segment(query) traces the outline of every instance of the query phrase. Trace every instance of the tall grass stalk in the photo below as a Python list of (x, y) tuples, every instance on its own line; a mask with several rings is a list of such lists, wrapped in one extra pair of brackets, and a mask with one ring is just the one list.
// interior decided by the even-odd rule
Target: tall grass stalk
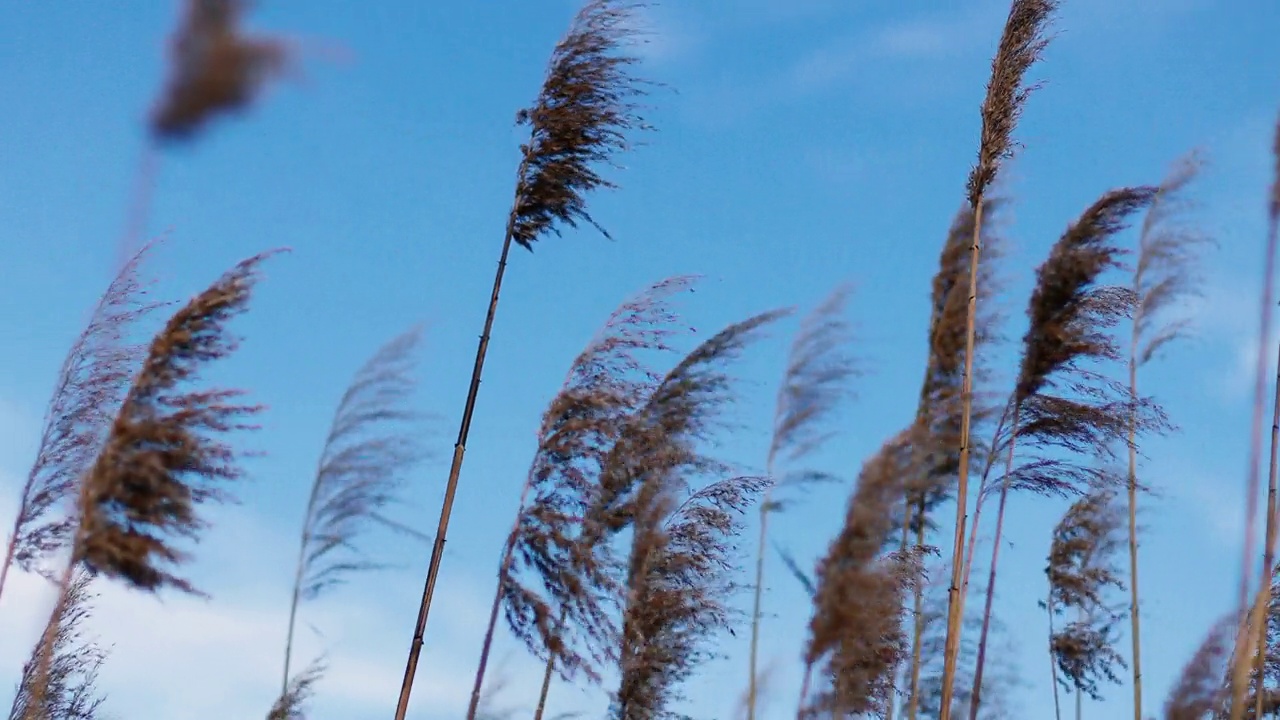
[(636, 113), (635, 97), (642, 94), (641, 81), (631, 75), (630, 66), (638, 61), (622, 47), (634, 35), (631, 14), (637, 4), (604, 0), (589, 0), (576, 16), (569, 31), (554, 50), (540, 95), (532, 107), (517, 114), (517, 121), (530, 126), (530, 140), (522, 146), (514, 199), (508, 216), (496, 272), (459, 427), (438, 524), (396, 710), (395, 720), (405, 719), (440, 566), (501, 287), (512, 242), (532, 251), (532, 244), (565, 223), (571, 226), (582, 220), (599, 228), (587, 210), (585, 196), (592, 190), (614, 186), (594, 171), (593, 166), (628, 148), (627, 131), (647, 127)]
[(970, 254), (964, 376), (962, 386), (962, 418), (960, 432), (960, 451), (956, 499), (956, 515), (952, 548), (952, 583), (950, 587), (940, 720), (950, 720), (956, 668), (959, 654), (963, 612), (963, 597), (960, 589), (967, 507), (975, 336), (983, 206), (986, 192), (1003, 162), (1013, 151), (1011, 136), (1031, 88), (1023, 87), (1023, 76), (1048, 44), (1043, 33), (1057, 6), (1056, 0), (1014, 0), (992, 67), (992, 71), (981, 113), (982, 129), (978, 161), (971, 173), (968, 184), (968, 200), (974, 212), (974, 227)]

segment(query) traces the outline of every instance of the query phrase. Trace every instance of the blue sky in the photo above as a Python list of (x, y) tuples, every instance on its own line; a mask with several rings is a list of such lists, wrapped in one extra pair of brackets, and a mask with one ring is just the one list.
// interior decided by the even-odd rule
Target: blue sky
[[(198, 143), (164, 152), (146, 230), (168, 237), (152, 264), (167, 297), (187, 298), (239, 259), (269, 247), (290, 246), (294, 253), (271, 260), (251, 313), (236, 322), (245, 346), (210, 381), (247, 388), (271, 409), (249, 446), (264, 450), (237, 506), (218, 510), (193, 572), (213, 602), (104, 589), (96, 629), (116, 649), (103, 678), (118, 715), (198, 720), (264, 713), (277, 687), (291, 570), (305, 495), (332, 409), (354, 370), (382, 343), (418, 321), (426, 324), (419, 407), (435, 415), (432, 449), (401, 516), (426, 531), (433, 527), (507, 209), (521, 135), (513, 115), (536, 95), (548, 53), (577, 7), (573, 0), (345, 3), (264, 1), (250, 25), (294, 37), (304, 56), (302, 77), (277, 87), (247, 115), (217, 123)], [(462, 715), (503, 535), (510, 524), (541, 412), (574, 357), (618, 301), (673, 273), (706, 275), (682, 306), (701, 333), (777, 305), (812, 306), (843, 280), (857, 284), (851, 309), (867, 374), (820, 464), (847, 476), (911, 416), (922, 370), (929, 279), (977, 147), (979, 105), (1007, 2), (861, 4), (838, 0), (708, 0), (651, 8), (645, 73), (673, 87), (650, 98), (658, 131), (622, 160), (621, 190), (592, 197), (592, 211), (616, 239), (574, 231), (512, 256), (410, 717), (424, 720)], [(1109, 187), (1158, 181), (1177, 156), (1201, 146), (1212, 162), (1200, 186), (1201, 219), (1222, 245), (1206, 262), (1206, 298), (1192, 309), (1200, 333), (1150, 370), (1144, 385), (1163, 399), (1182, 431), (1146, 447), (1145, 476), (1163, 495), (1146, 503), (1143, 588), (1147, 706), (1155, 714), (1182, 664), (1235, 595), (1255, 318), (1272, 131), (1280, 101), (1280, 6), (1260, 0), (1067, 0), (1053, 45), (1033, 74), (1049, 83), (1032, 98), (1017, 136), (1027, 147), (1006, 170), (1011, 250), (1004, 263), (1011, 336), (1018, 337), (1031, 272), (1070, 219)], [(144, 138), (144, 117), (164, 77), (163, 43), (176, 17), (176, 3), (106, 6), (5, 3), (0, 65), (7, 100), (0, 118), (0, 217), (5, 278), (0, 293), (0, 516), (7, 524), (57, 366), (111, 273)], [(315, 719), (386, 716), (394, 706), (428, 549), (386, 537), (374, 549), (400, 567), (340, 590), (305, 611), (303, 656), (327, 649), (333, 666), (315, 704)], [(1019, 497), (1012, 500), (997, 603), (1023, 683), (1011, 693), (1020, 718), (1049, 718), (1041, 571), (1051, 526), (1066, 504)], [(794, 703), (807, 607), (802, 593), (771, 559), (764, 660), (778, 667), (773, 716), (785, 717)], [(744, 464), (763, 462), (772, 398), (792, 326), (781, 328), (738, 366), (749, 383), (741, 412), (750, 429), (734, 436), (725, 451)], [(51, 599), (28, 577), (0, 602), (0, 673), (15, 674)], [(816, 492), (774, 527), (808, 565), (837, 530), (848, 486)], [(729, 717), (745, 680), (745, 632), (689, 687), (689, 710), (701, 717)], [(536, 697), (537, 665), (503, 637), (497, 664), (510, 680), (501, 702), (525, 707)], [(556, 685), (551, 701), (559, 709), (601, 710), (603, 695)], [(1089, 717), (1106, 720), (1129, 714), (1128, 689), (1115, 687)]]

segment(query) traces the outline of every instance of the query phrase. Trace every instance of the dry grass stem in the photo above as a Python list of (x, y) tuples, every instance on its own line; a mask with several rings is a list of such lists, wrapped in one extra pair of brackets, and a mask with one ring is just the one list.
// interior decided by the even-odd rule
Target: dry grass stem
[(518, 112), (517, 122), (530, 126), (530, 140), (522, 145), (514, 199), (508, 218), (497, 268), (448, 477), (443, 504), (395, 716), (397, 720), (405, 718), (442, 557), (448, 527), (509, 252), (513, 241), (531, 251), (533, 243), (550, 232), (558, 233), (560, 222), (572, 226), (582, 219), (599, 228), (587, 211), (586, 194), (611, 185), (595, 168), (629, 147), (628, 133), (645, 127), (634, 102), (644, 83), (629, 72), (638, 59), (625, 47), (635, 35), (631, 14), (641, 5), (609, 0), (588, 0), (572, 21), (569, 31), (553, 51), (540, 94), (532, 107)]
[[(1198, 294), (1200, 253), (1212, 240), (1184, 220), (1190, 204), (1186, 196), (1188, 188), (1198, 175), (1202, 162), (1200, 155), (1193, 153), (1180, 160), (1162, 182), (1143, 222), (1137, 261), (1133, 276), (1133, 288), (1136, 300), (1132, 317), (1129, 366), (1129, 389), (1132, 400), (1139, 399), (1138, 369), (1152, 360), (1165, 346), (1189, 332), (1189, 320), (1176, 314), (1177, 307), (1185, 298)], [(1132, 681), (1134, 720), (1144, 720), (1143, 709), (1138, 554), (1137, 496), (1139, 489), (1136, 446), (1139, 418), (1133, 417), (1128, 437), (1128, 491), (1130, 626)]]
[(186, 139), (195, 135), (216, 116), (244, 109), (253, 102), (268, 82), (285, 70), (289, 57), (283, 41), (246, 35), (240, 26), (242, 17), (248, 6), (247, 0), (186, 0), (184, 15), (170, 45), (170, 77), (151, 118), (151, 134), (162, 140)]
[(222, 486), (243, 476), (236, 452), (218, 436), (254, 427), (243, 422), (262, 408), (238, 403), (242, 390), (185, 390), (181, 387), (197, 380), (202, 366), (232, 354), (239, 342), (227, 333), (227, 322), (246, 310), (261, 262), (274, 253), (265, 253), (243, 261), (173, 315), (152, 342), (147, 359), (129, 389), (100, 454), (82, 481), (77, 507), (78, 523), (73, 544), (72, 563), (82, 563), (91, 573), (116, 578), (136, 588), (153, 592), (165, 586), (199, 595), (194, 585), (172, 571), (190, 557), (173, 543), (182, 537), (194, 541), (206, 524), (198, 515), (198, 507), (206, 502), (227, 500), (231, 497)]
[(955, 677), (964, 613), (961, 581), (965, 540), (975, 354), (975, 341), (979, 287), (981, 239), (985, 193), (996, 177), (1002, 162), (1010, 156), (1012, 149), (1012, 134), (1033, 86), (1024, 86), (1024, 76), (1048, 45), (1044, 33), (1057, 7), (1057, 0), (1014, 0), (992, 66), (992, 70), (981, 112), (982, 128), (978, 158), (967, 183), (967, 195), (974, 217), (966, 316), (965, 360), (961, 391), (962, 402), (955, 519), (952, 549), (952, 583), (949, 589), (949, 604), (940, 720), (950, 720)]

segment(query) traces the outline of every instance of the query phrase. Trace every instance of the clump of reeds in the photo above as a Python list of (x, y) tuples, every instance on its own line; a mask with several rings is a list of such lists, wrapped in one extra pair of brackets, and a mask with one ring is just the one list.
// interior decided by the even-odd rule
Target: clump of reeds
[(309, 666), (301, 678), (291, 678), (289, 673), (296, 617), (301, 603), (314, 600), (355, 573), (382, 568), (381, 564), (365, 557), (359, 548), (360, 535), (373, 526), (422, 537), (382, 513), (397, 502), (407, 474), (422, 454), (415, 433), (416, 414), (407, 406), (412, 398), (414, 355), (422, 334), (417, 327), (389, 341), (360, 368), (338, 404), (312, 484), (303, 523), (286, 639), (281, 701), (286, 700), (297, 683), (310, 688), (321, 672)]
[[(1050, 617), (1050, 652), (1060, 677), (1055, 673), (1055, 704), (1057, 708), (1057, 683), (1075, 691), (1078, 718), (1084, 694), (1098, 701), (1102, 697), (1099, 682), (1120, 683), (1116, 670), (1126, 668), (1126, 662), (1115, 648), (1117, 637), (1116, 627), (1124, 616), (1110, 599), (1109, 593), (1124, 591), (1124, 582), (1116, 565), (1116, 556), (1122, 544), (1123, 511), (1113, 490), (1105, 489), (1085, 495), (1071, 506), (1055, 528), (1046, 570), (1049, 584), (1047, 607)], [(1054, 620), (1070, 611), (1075, 615), (1064, 629), (1054, 630)]]
[(98, 673), (108, 654), (92, 637), (87, 635), (84, 626), (92, 614), (91, 601), (96, 595), (89, 590), (90, 578), (85, 572), (77, 571), (72, 576), (54, 614), (47, 623), (45, 629), (24, 666), (9, 716), (10, 720), (93, 720), (102, 716), (99, 709), (106, 699), (97, 685)]
[[(554, 597), (568, 598), (575, 587), (614, 596), (608, 563), (594, 563), (591, 544), (582, 545), (578, 535), (592, 487), (607, 481), (603, 474), (630, 417), (647, 402), (662, 380), (645, 355), (672, 352), (672, 337), (685, 331), (670, 302), (676, 295), (693, 289), (694, 276), (677, 276), (660, 281), (621, 304), (571, 366), (561, 388), (543, 415), (535, 455), (522, 491), (517, 517), (507, 538), (499, 568), (499, 579), (481, 652), (468, 717), (479, 712), (486, 669), (499, 613), (505, 597), (516, 603), (519, 634), (531, 648), (547, 650), (548, 675), (557, 663), (564, 669), (583, 668), (590, 677), (598, 677), (593, 665), (574, 645), (558, 637), (563, 630), (554, 625), (572, 621), (596, 647), (612, 645), (612, 624), (596, 625), (608, 617), (593, 604), (601, 598), (586, 591), (573, 607), (555, 608), (556, 601), (529, 590), (514, 574), (517, 552), (524, 563), (546, 575), (567, 562), (558, 572), (580, 571), (584, 575), (571, 583), (551, 577), (543, 578)], [(619, 478), (618, 494), (624, 493), (630, 478)]]
[[(903, 498), (903, 476), (911, 455), (908, 430), (891, 439), (866, 463), (848, 507), (844, 524), (817, 569), (814, 609), (804, 654), (806, 678), (801, 691), (801, 714), (806, 717), (829, 715), (837, 717), (887, 713), (895, 703), (894, 673), (906, 655), (907, 646), (901, 625), (905, 595), (920, 578), (919, 556), (914, 553), (883, 556), (881, 550), (891, 537), (893, 509)], [(830, 686), (810, 698), (810, 678), (816, 671)]]
[(992, 66), (992, 70), (981, 112), (982, 128), (978, 159), (968, 178), (967, 196), (974, 213), (974, 226), (970, 254), (966, 320), (965, 358), (961, 392), (962, 402), (954, 535), (952, 551), (952, 582), (950, 587), (941, 712), (940, 720), (949, 720), (963, 614), (961, 587), (967, 505), (972, 399), (979, 272), (984, 200), (988, 188), (996, 178), (1003, 161), (1010, 157), (1013, 147), (1012, 135), (1033, 86), (1024, 86), (1024, 76), (1042, 54), (1048, 42), (1044, 34), (1057, 7), (1057, 0), (1014, 0)]
[[(591, 675), (593, 666), (619, 662), (625, 637), (606, 610), (627, 604), (626, 565), (614, 552), (610, 544), (622, 531), (635, 528), (639, 511), (652, 512), (650, 495), (670, 477), (712, 476), (728, 471), (727, 466), (700, 451), (698, 444), (711, 440), (724, 419), (721, 411), (734, 400), (732, 380), (725, 366), (738, 357), (764, 326), (786, 315), (785, 311), (772, 311), (729, 326), (688, 353), (646, 396), (642, 405), (623, 417), (615, 438), (598, 458), (598, 475), (580, 476), (586, 483), (578, 483), (572, 456), (551, 457), (554, 471), (567, 476), (532, 501), (518, 537), (510, 573), (503, 579), (506, 613), (513, 632), (539, 654), (549, 656), (543, 696), (553, 665), (567, 675), (580, 668)], [(586, 653), (568, 650), (581, 643)]]
[(791, 465), (819, 448), (831, 435), (822, 429), (850, 393), (848, 382), (857, 372), (848, 346), (852, 336), (844, 312), (851, 286), (843, 286), (817, 307), (805, 320), (791, 347), (784, 376), (777, 395), (771, 443), (766, 458), (765, 475), (772, 480), (759, 505), (759, 533), (756, 560), (748, 674), (748, 689), (745, 708), (747, 720), (755, 719), (757, 661), (764, 578), (764, 565), (769, 514), (783, 510), (788, 500), (776, 496), (777, 490), (804, 486), (832, 478), (814, 470), (792, 468), (790, 472), (782, 472), (783, 465)]
[(569, 30), (553, 51), (540, 94), (532, 106), (519, 112), (516, 121), (529, 127), (530, 139), (522, 145), (513, 203), (508, 215), (502, 247), (462, 417), (425, 584), (395, 718), (404, 720), (442, 555), (507, 260), (512, 241), (532, 251), (533, 243), (550, 232), (559, 233), (561, 223), (572, 227), (584, 220), (602, 230), (588, 212), (586, 196), (597, 188), (614, 186), (595, 169), (629, 147), (629, 132), (647, 127), (637, 114), (637, 98), (643, 94), (643, 82), (630, 72), (637, 59), (626, 46), (636, 37), (632, 14), (642, 4), (617, 0), (588, 0), (575, 16)]
[(186, 0), (184, 15), (170, 44), (170, 78), (151, 116), (151, 131), (156, 138), (168, 140), (190, 138), (218, 115), (241, 110), (251, 104), (268, 82), (285, 70), (289, 57), (284, 43), (278, 39), (247, 35), (239, 25), (248, 4), (246, 0)]
[(134, 341), (134, 334), (149, 315), (165, 304), (150, 301), (139, 271), (152, 246), (141, 248), (119, 271), (95, 307), (88, 323), (67, 353), (45, 414), (37, 455), (20, 492), (18, 507), (0, 568), (0, 595), (11, 567), (50, 574), (40, 563), (67, 546), (77, 519), (63, 507), (73, 498), (79, 479), (93, 463), (133, 377), (145, 356), (147, 344)]

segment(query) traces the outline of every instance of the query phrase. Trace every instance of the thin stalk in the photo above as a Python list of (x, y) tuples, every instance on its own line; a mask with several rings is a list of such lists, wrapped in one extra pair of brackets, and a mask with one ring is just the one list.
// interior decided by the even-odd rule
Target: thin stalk
[(516, 534), (531, 485), (530, 481), (526, 478), (519, 502), (517, 515), (505, 547), (498, 575), (499, 581), (495, 590), (495, 594), (479, 660), (467, 715), (467, 720), (474, 720), (479, 708), (483, 683), (491, 650), (502, 599), (502, 582), (510, 568), (514, 553)]
[[(1250, 601), (1251, 574), (1255, 549), (1259, 480), (1263, 438), (1262, 433), (1267, 379), (1266, 372), (1273, 305), (1275, 260), (1280, 222), (1280, 211), (1273, 207), (1270, 220), (1264, 260), (1264, 273), (1259, 324), (1259, 344), (1256, 362), (1254, 398), (1246, 495), (1245, 533), (1239, 603), (1239, 611), (1242, 616), (1253, 610)], [(1252, 653), (1254, 634), (1249, 632), (1249, 624), (1242, 622), (1237, 631), (1231, 681), (1230, 720), (1241, 720), (1244, 713), (1243, 697)]]
[(1056, 659), (1053, 653), (1053, 638), (1055, 634), (1053, 595), (1053, 588), (1051, 582), (1046, 604), (1049, 618), (1049, 651), (1048, 655), (1050, 663), (1055, 713), (1055, 720), (1061, 720), (1061, 714), (1059, 690), (1058, 671)]
[(1267, 618), (1266, 611), (1271, 599), (1271, 576), (1274, 572), (1277, 531), (1276, 525), (1278, 444), (1280, 444), (1280, 347), (1278, 347), (1277, 383), (1273, 409), (1265, 536), (1265, 546), (1262, 570), (1263, 587), (1259, 591), (1255, 608), (1256, 632), (1254, 641), (1257, 649), (1253, 662), (1253, 671), (1257, 679), (1257, 688), (1255, 692), (1254, 717), (1261, 718), (1263, 707), (1263, 671), (1266, 653)]
[(804, 705), (805, 701), (808, 696), (812, 674), (812, 664), (806, 664), (801, 686), (799, 702), (797, 714), (797, 719), (803, 716)]
[(953, 542), (952, 575), (948, 593), (948, 616), (944, 655), (940, 715), (939, 720), (950, 720), (956, 668), (958, 660), (963, 602), (960, 587), (967, 516), (967, 499), (969, 474), (972, 397), (976, 319), (976, 307), (983, 207), (982, 195), (978, 194), (974, 210), (974, 224), (970, 256), (970, 270), (966, 325), (965, 360), (962, 384), (962, 411), (959, 465), (956, 498), (956, 518)]
[[(395, 720), (404, 720), (406, 714), (422, 646), (425, 629), (442, 559), (449, 521), (457, 488), (491, 332), (499, 300), (500, 291), (514, 234), (517, 202), (513, 204), (508, 220), (482, 333), (480, 337), (466, 401), (454, 450), (439, 521), (429, 562), (424, 588), (395, 715)], [(528, 158), (521, 162), (517, 177), (523, 177)]]
[(1076, 711), (1075, 716), (1076, 720), (1082, 720), (1082, 713), (1083, 695), (1081, 690), (1077, 687), (1075, 694), (1076, 701), (1075, 706)]
[(303, 577), (304, 555), (307, 543), (305, 536), (299, 551), (294, 585), (292, 594), (285, 646), (281, 697), (285, 696), (288, 692), (289, 686), (289, 675), (297, 611), (300, 599), (300, 589)]
[[(921, 669), (922, 641), (925, 625), (923, 615), (923, 589), (920, 583), (916, 583), (913, 592), (914, 627), (910, 673), (908, 708), (908, 720), (917, 720), (919, 701), (919, 685)], [(922, 495), (917, 504), (917, 509), (919, 520), (916, 531), (916, 548), (922, 547), (924, 543), (924, 500)]]
[(542, 720), (545, 710), (554, 667), (554, 656), (551, 656), (545, 668), (538, 703), (535, 711), (534, 720)]
[[(767, 535), (767, 522), (769, 511), (770, 490), (766, 490), (763, 501), (760, 506), (760, 526), (756, 561), (751, 634), (749, 656), (749, 671), (746, 715), (748, 720), (755, 720), (755, 713), (758, 690), (757, 685), (757, 671), (758, 653), (764, 571), (764, 558)], [(770, 468), (766, 474), (773, 476)]]
[[(1137, 406), (1131, 411), (1128, 435), (1128, 541), (1130, 572), (1130, 587), (1131, 601), (1130, 605), (1134, 720), (1143, 720), (1142, 709), (1142, 685), (1138, 570), (1137, 508), (1137, 459), (1136, 438)], [(1135, 402), (1138, 396), (1137, 381), (1137, 358), (1139, 318), (1143, 303), (1138, 303), (1134, 316), (1129, 365), (1129, 379), (1131, 398)]]
[(969, 716), (970, 720), (976, 720), (980, 703), (981, 690), (997, 572), (997, 566), (1007, 499), (1011, 481), (1013, 470), (1020, 404), (1015, 402), (1011, 426), (1011, 431), (1006, 459), (1005, 475), (1002, 483), (997, 514), (997, 518), (984, 605), (984, 609), (973, 684)]

